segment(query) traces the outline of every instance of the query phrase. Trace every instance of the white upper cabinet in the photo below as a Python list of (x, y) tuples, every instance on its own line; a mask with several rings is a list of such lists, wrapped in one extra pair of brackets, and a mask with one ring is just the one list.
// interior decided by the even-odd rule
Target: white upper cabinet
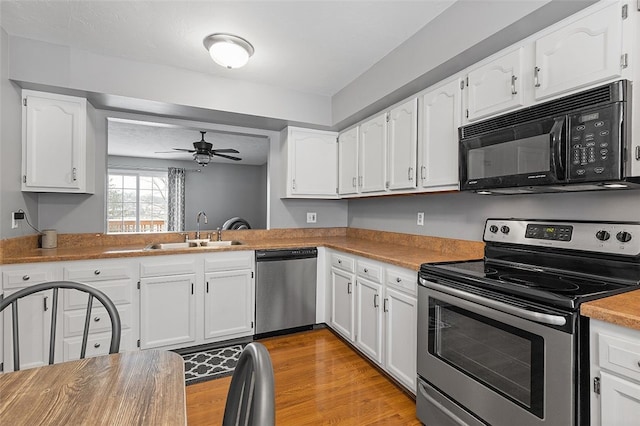
[(338, 138), (339, 180), (339, 195), (357, 194), (358, 190), (358, 141), (359, 127), (355, 127), (340, 134)]
[(380, 192), (385, 190), (386, 172), (386, 154), (387, 132), (387, 114), (383, 113), (371, 119), (360, 125), (359, 154), (359, 182), (360, 192)]
[(470, 71), (467, 76), (466, 85), (468, 86), (466, 91), (467, 95), (466, 116), (469, 122), (494, 114), (524, 105), (524, 93), (523, 86), (524, 80), (522, 73), (525, 54), (525, 48), (522, 46)]
[(85, 98), (81, 98), (27, 90), (23, 90), (22, 125), (22, 191), (46, 192), (93, 193), (95, 180), (93, 163), (94, 157), (93, 139), (87, 137), (87, 107)]
[(617, 2), (565, 25), (535, 40), (535, 53), (534, 84), (536, 101), (592, 84), (620, 77), (622, 68), (622, 18), (621, 4)]
[(388, 189), (392, 190), (416, 188), (416, 164), (417, 148), (418, 106), (417, 97), (411, 100), (390, 110), (388, 114), (389, 119), (388, 124)]
[(288, 167), (286, 192), (288, 197), (297, 198), (337, 198), (337, 177), (338, 173), (337, 140), (338, 133), (290, 127), (285, 130), (288, 160)]
[(458, 129), (461, 119), (461, 78), (456, 78), (434, 89), (430, 89), (420, 96), (419, 145), (419, 168), (420, 188), (426, 190), (453, 190), (458, 188)]

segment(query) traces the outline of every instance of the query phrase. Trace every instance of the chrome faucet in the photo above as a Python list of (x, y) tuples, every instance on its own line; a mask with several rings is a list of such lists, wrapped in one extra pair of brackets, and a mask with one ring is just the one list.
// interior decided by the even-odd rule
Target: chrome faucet
[(199, 211), (197, 214), (197, 231), (195, 237), (195, 239), (200, 239), (200, 217), (203, 216), (204, 216), (204, 223), (206, 224), (208, 223), (208, 219), (205, 212), (203, 211)]
[(220, 227), (217, 227), (216, 231), (217, 233), (217, 241), (222, 241), (221, 231)]

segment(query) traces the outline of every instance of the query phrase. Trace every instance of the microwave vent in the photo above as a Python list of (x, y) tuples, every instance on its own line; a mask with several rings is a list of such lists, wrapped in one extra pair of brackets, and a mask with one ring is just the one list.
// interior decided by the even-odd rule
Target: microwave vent
[(477, 123), (465, 126), (460, 128), (460, 138), (464, 139), (495, 130), (502, 129), (547, 117), (567, 114), (573, 111), (607, 103), (625, 100), (626, 85), (626, 81), (622, 80), (614, 83), (599, 87), (555, 100), (493, 118)]

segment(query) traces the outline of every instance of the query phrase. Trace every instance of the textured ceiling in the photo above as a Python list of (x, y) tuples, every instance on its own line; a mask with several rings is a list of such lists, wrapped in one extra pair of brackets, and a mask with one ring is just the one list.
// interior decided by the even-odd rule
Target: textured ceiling
[[(333, 95), (368, 69), (452, 4), (456, 0), (388, 1), (186, 1), (141, 1), (1, 0), (1, 25), (10, 34), (70, 46), (102, 54), (179, 67), (226, 78), (238, 79), (324, 95)], [(202, 39), (212, 32), (230, 32), (246, 38), (254, 45), (256, 52), (247, 66), (236, 70), (228, 70), (213, 63), (202, 44)]]
[(193, 160), (193, 155), (189, 153), (176, 151), (167, 153), (160, 153), (164, 151), (171, 151), (175, 148), (193, 149), (193, 142), (199, 141), (201, 137), (200, 130), (206, 131), (205, 140), (213, 144), (213, 149), (228, 148), (233, 148), (239, 151), (239, 154), (230, 154), (240, 157), (242, 161), (234, 161), (214, 156), (211, 161), (230, 164), (253, 165), (264, 165), (267, 161), (269, 143), (266, 137), (236, 133), (222, 132), (205, 128), (190, 128), (159, 123), (117, 119), (109, 119), (108, 126), (108, 155), (135, 157), (154, 158), (173, 160)]

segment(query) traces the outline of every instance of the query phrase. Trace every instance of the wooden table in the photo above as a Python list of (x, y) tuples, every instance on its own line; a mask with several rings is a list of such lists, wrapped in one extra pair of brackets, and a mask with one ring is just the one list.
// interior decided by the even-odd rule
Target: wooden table
[(68, 425), (186, 425), (185, 388), (183, 359), (173, 352), (161, 351), (141, 351), (109, 355), (2, 374), (0, 374), (0, 425), (34, 425), (45, 424)]

